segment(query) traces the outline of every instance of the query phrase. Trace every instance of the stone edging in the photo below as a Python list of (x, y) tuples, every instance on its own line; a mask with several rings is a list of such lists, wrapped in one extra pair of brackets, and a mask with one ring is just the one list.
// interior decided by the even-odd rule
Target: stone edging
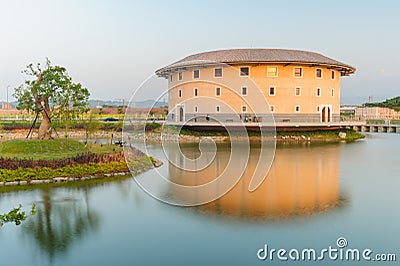
[(75, 177), (57, 177), (50, 179), (38, 179), (27, 181), (24, 180), (20, 181), (16, 181), (0, 182), (0, 187), (3, 186), (9, 186), (30, 185), (48, 184), (53, 183), (64, 183), (78, 181), (83, 181), (96, 179), (100, 179), (109, 177), (124, 176), (131, 174), (133, 175), (131, 176), (137, 175), (146, 171), (150, 169), (151, 168), (144, 168), (131, 173), (130, 171), (128, 172), (110, 173), (95, 175), (96, 176), (79, 177), (73, 178)]
[(26, 181), (27, 180), (16, 181), (12, 181), (0, 182), (0, 187), (5, 186), (10, 186), (31, 185), (47, 184), (54, 183), (64, 183), (78, 181), (83, 181), (97, 179), (113, 177), (120, 176), (124, 176), (132, 174), (132, 177), (142, 173), (153, 168), (157, 168), (162, 166), (163, 162), (155, 158), (151, 158), (152, 160), (152, 165), (148, 166), (132, 171), (112, 173), (108, 173), (90, 176), (82, 177), (57, 177), (50, 179), (37, 179)]

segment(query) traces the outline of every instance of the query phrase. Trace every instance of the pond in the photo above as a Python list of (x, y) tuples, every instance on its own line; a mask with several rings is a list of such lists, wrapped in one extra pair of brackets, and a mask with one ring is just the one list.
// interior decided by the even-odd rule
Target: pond
[[(399, 171), (400, 159), (400, 134), (368, 134), (366, 139), (352, 143), (326, 144), (278, 144), (274, 161), (268, 175), (260, 187), (254, 192), (249, 192), (247, 188), (258, 159), (259, 147), (252, 147), (246, 168), (239, 162), (230, 167), (233, 172), (245, 171), (243, 176), (231, 191), (216, 201), (196, 207), (175, 207), (156, 200), (141, 189), (133, 178), (129, 178), (110, 182), (100, 181), (76, 183), (60, 186), (41, 186), (9, 191), (5, 187), (0, 195), (0, 209), (3, 213), (21, 203), (27, 210), (34, 202), (38, 210), (37, 214), (18, 226), (8, 224), (0, 228), (1, 265), (249, 265), (286, 264), (303, 265), (310, 262), (281, 261), (275, 257), (273, 262), (258, 259), (257, 252), (265, 246), (277, 249), (298, 249), (313, 248), (319, 250), (332, 246), (337, 248), (337, 239), (341, 237), (346, 239), (349, 248), (372, 249), (376, 253), (395, 253), (399, 261), (400, 236), (399, 232), (400, 216), (398, 209), (400, 181)], [(152, 170), (138, 176), (138, 180), (150, 180), (160, 173), (174, 182), (185, 184), (202, 184), (220, 174), (228, 163), (230, 151), (229, 145), (219, 145), (216, 157), (208, 168), (196, 173), (187, 173), (167, 163), (157, 170)], [(205, 194), (182, 193), (164, 185), (159, 190), (175, 200), (201, 199)], [(152, 156), (166, 161), (161, 145), (155, 144), (148, 146), (148, 151)], [(363, 262), (332, 260), (327, 260), (322, 265), (363, 265)], [(184, 153), (195, 157), (198, 152), (197, 146), (185, 144), (180, 147)], [(397, 263), (387, 262), (391, 266)]]

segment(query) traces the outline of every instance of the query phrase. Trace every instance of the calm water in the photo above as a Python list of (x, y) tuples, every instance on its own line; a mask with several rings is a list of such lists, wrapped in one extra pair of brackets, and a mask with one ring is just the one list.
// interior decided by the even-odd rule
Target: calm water
[[(400, 134), (370, 134), (365, 140), (349, 144), (311, 145), (289, 145), (278, 147), (274, 163), (266, 180), (256, 192), (251, 193), (247, 191), (248, 182), (257, 160), (257, 148), (252, 148), (250, 160), (242, 180), (225, 197), (204, 206), (187, 208), (169, 206), (152, 198), (140, 189), (133, 179), (111, 182), (84, 183), (60, 187), (43, 187), (0, 194), (0, 212), (5, 212), (20, 203), (27, 207), (33, 203), (37, 205), (38, 213), (18, 227), (10, 224), (0, 228), (0, 243), (1, 265), (258, 265), (277, 265), (278, 261), (259, 261), (255, 253), (266, 244), (273, 248), (311, 248), (320, 249), (335, 246), (337, 237), (345, 237), (352, 248), (369, 248), (377, 252), (397, 254), (397, 264), (400, 259), (400, 214), (398, 205), (400, 201)], [(219, 147), (217, 155), (212, 166), (198, 174), (183, 175), (180, 171), (166, 163), (158, 170), (176, 182), (183, 182), (185, 176), (196, 183), (201, 183), (221, 172), (229, 157), (229, 147)], [(324, 261), (321, 265), (363, 265), (366, 263)], [(153, 145), (149, 151), (155, 157), (164, 158), (160, 145)], [(163, 187), (166, 193), (182, 199), (202, 195), (176, 194)], [(197, 149), (189, 145), (181, 148), (186, 154), (196, 154)], [(150, 179), (157, 173), (153, 170), (137, 178)], [(305, 265), (305, 262), (286, 262), (281, 265)], [(399, 265), (392, 262), (382, 262), (378, 265)]]

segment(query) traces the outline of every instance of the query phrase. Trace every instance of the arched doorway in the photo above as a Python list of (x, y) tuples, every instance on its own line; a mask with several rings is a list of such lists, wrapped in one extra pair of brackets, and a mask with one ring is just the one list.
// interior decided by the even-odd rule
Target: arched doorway
[(331, 122), (331, 110), (328, 106), (327, 109), (328, 110), (327, 113), (327, 122)]
[(332, 117), (331, 113), (332, 107), (331, 105), (327, 106), (321, 106), (322, 110), (321, 108), (321, 122), (323, 123), (327, 122), (331, 122), (331, 115)]
[(178, 104), (180, 105), (176, 105), (176, 111), (177, 115), (176, 118), (176, 122), (184, 122), (185, 120), (185, 106), (182, 104)]

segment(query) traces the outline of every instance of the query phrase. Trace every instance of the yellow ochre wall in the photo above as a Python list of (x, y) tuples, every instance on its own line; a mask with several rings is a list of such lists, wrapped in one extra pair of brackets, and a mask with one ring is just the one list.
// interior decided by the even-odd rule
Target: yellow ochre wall
[[(172, 83), (170, 76), (168, 79), (170, 111), (174, 111), (173, 109), (176, 105), (190, 99), (190, 101), (185, 102), (185, 113), (194, 113), (194, 106), (198, 106), (198, 113), (215, 113), (215, 103), (201, 97), (211, 97), (223, 102), (226, 102), (233, 106), (237, 113), (242, 113), (241, 106), (246, 104), (243, 99), (251, 101), (256, 97), (260, 98), (256, 86), (260, 89), (270, 105), (274, 106), (274, 114), (317, 114), (322, 110), (317, 111), (317, 106), (326, 105), (331, 107), (332, 114), (339, 115), (340, 107), (340, 72), (332, 69), (327, 69), (329, 67), (300, 65), (291, 64), (287, 66), (270, 64), (242, 64), (244, 65), (227, 66), (223, 66), (223, 76), (219, 78), (214, 77), (214, 69), (219, 67), (198, 68), (200, 71), (200, 75), (199, 79), (193, 79), (193, 70), (197, 68), (191, 68), (182, 72), (182, 80), (178, 79), (178, 71), (172, 75)], [(278, 77), (267, 77), (267, 66), (278, 67)], [(243, 77), (239, 75), (239, 71), (240, 67), (249, 67), (250, 73), (250, 77)], [(294, 77), (294, 67), (301, 67), (303, 70), (303, 77)], [(248, 88), (247, 96), (241, 96), (241, 89), (243, 85)], [(269, 96), (269, 86), (275, 86), (275, 96)], [(221, 87), (221, 96), (216, 98), (215, 93), (215, 87)], [(322, 69), (322, 78), (316, 78), (316, 69)], [(295, 96), (295, 87), (301, 87), (301, 96)], [(198, 88), (198, 98), (194, 100), (194, 88)], [(258, 112), (266, 112), (258, 107), (256, 103), (253, 107)], [(230, 113), (226, 108), (221, 107), (220, 113)], [(300, 106), (300, 112), (296, 113), (295, 108), (296, 104)], [(321, 88), (321, 96), (317, 97), (317, 88)], [(182, 90), (182, 98), (178, 97), (178, 90)], [(334, 71), (334, 79), (331, 78), (331, 71)], [(334, 96), (332, 97), (332, 88), (334, 92)], [(248, 107), (247, 113), (251, 113)]]

